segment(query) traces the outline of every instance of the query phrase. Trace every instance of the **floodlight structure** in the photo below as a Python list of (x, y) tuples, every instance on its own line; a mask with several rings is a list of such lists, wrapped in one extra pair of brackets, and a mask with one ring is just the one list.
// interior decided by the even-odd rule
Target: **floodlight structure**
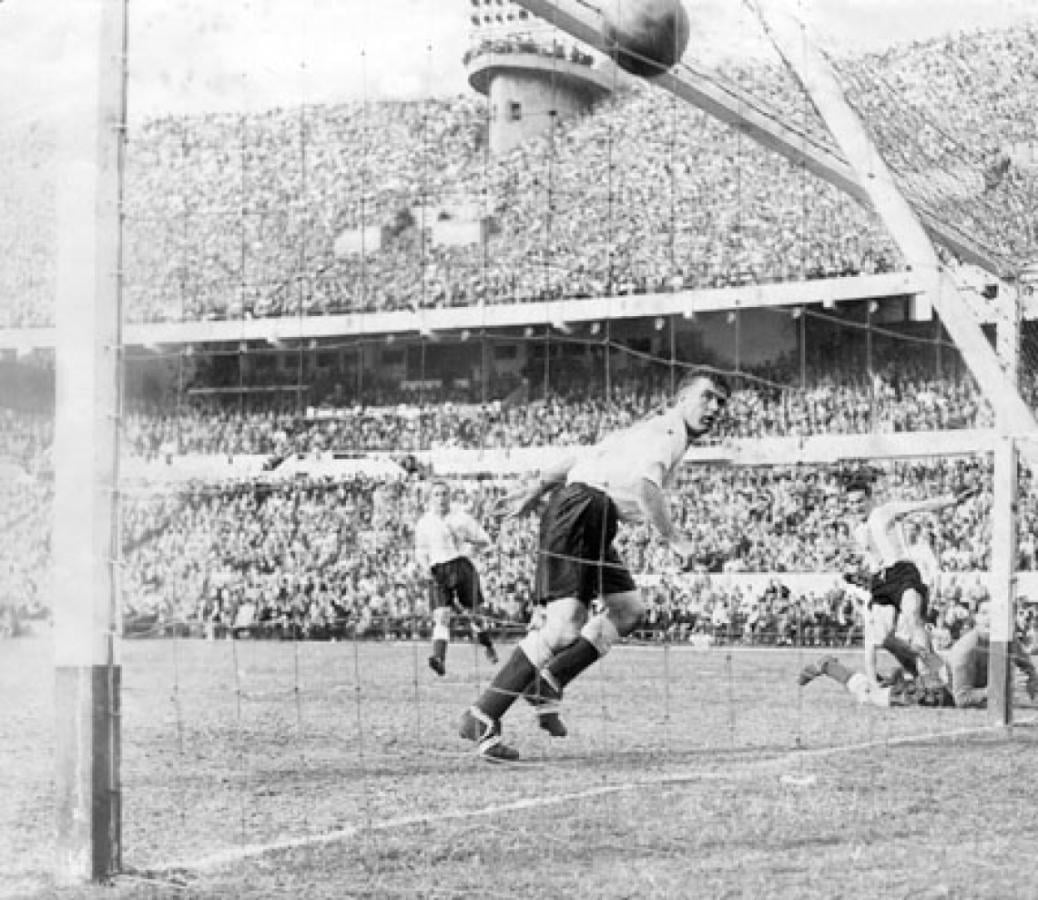
[(501, 0), (472, 0), (470, 47), (464, 58), (470, 87), (486, 96), (489, 109), (488, 138), (490, 152), (495, 155), (506, 153), (527, 140), (550, 132), (555, 124), (586, 112), (593, 104), (612, 92), (614, 78), (593, 65), (590, 55), (550, 40), (539, 40), (535, 29), (544, 27), (509, 0), (502, 6)]

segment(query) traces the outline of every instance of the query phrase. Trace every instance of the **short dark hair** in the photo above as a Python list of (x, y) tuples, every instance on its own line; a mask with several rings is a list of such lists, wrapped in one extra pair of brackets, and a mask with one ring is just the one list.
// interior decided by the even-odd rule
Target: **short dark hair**
[(729, 381), (721, 372), (707, 367), (694, 367), (685, 372), (676, 386), (675, 395), (678, 395), (695, 383), (701, 380), (708, 380), (720, 391), (729, 396), (733, 392)]

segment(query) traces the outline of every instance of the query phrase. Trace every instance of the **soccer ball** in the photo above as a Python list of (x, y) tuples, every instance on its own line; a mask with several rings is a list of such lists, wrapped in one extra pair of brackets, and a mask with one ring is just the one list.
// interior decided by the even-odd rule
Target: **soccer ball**
[(606, 0), (603, 6), (603, 34), (609, 54), (621, 68), (632, 74), (648, 78), (658, 76), (669, 70), (682, 56), (688, 44), (690, 33), (689, 19), (681, 0)]

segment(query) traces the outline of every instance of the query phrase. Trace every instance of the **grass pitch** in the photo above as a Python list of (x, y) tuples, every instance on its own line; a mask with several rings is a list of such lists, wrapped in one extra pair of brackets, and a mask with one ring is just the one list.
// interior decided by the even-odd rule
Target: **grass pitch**
[(0, 644), (0, 676), (7, 713), (0, 724), (0, 897), (860, 897), (1038, 897), (1035, 712), (1022, 698), (1013, 732), (990, 731), (983, 711), (862, 709), (827, 678), (798, 689), (795, 675), (819, 651), (633, 646), (618, 649), (571, 687), (564, 712), (572, 736), (554, 741), (538, 731), (530, 711), (518, 703), (506, 718), (506, 738), (524, 753), (518, 765), (481, 763), (455, 733), (457, 719), (494, 673), (474, 646), (452, 644), (445, 679), (426, 669), (426, 643), (333, 644), (158, 640), (126, 643), (123, 661), (123, 872), (110, 887), (58, 888), (52, 878), (53, 786), (53, 683), (49, 641), (38, 637)]

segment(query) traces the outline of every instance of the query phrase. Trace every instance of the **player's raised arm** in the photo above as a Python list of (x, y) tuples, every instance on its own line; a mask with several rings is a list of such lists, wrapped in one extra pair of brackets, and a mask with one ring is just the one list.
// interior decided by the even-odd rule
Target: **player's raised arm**
[(415, 559), (423, 574), (427, 574), (432, 564), (431, 555), (431, 536), (423, 518), (419, 520), (415, 528), (414, 536), (415, 544), (414, 553)]
[(979, 493), (979, 488), (974, 487), (961, 490), (955, 493), (946, 494), (931, 498), (913, 501), (898, 500), (885, 503), (878, 507), (874, 515), (890, 520), (900, 519), (914, 514), (936, 512), (959, 504)]
[(460, 537), (464, 540), (469, 547), (477, 551), (485, 549), (491, 545), (491, 538), (479, 520), (468, 510), (463, 510), (458, 518), (459, 529), (457, 529)]
[(645, 517), (677, 554), (681, 556), (684, 563), (688, 563), (697, 549), (691, 540), (677, 529), (672, 520), (666, 495), (662, 488), (656, 482), (644, 477), (639, 484), (638, 501)]

